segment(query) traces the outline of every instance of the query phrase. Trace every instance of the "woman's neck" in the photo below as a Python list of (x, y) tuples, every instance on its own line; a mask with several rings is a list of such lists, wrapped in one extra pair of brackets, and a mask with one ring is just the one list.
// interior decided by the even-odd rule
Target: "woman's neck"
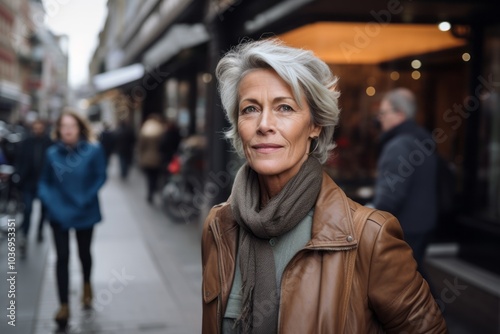
[(74, 141), (69, 142), (65, 141), (61, 141), (63, 145), (68, 147), (71, 148), (75, 148), (77, 146), (78, 142), (79, 141), (76, 141), (72, 142)]
[(277, 195), (281, 191), (288, 181), (279, 176), (263, 176), (259, 175), (260, 194), (261, 206), (262, 208), (266, 206), (270, 199)]

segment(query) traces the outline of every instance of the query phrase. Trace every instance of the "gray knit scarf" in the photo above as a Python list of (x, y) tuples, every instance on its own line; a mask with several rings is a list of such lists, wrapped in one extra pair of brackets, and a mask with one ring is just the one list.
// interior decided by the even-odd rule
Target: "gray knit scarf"
[(233, 215), (241, 228), (239, 244), (239, 253), (243, 295), (242, 306), (242, 312), (238, 322), (243, 333), (277, 333), (280, 291), (276, 285), (276, 274), (273, 251), (269, 243), (269, 238), (281, 236), (295, 227), (306, 215), (314, 205), (320, 190), (322, 181), (322, 167), (317, 159), (310, 157), (303, 164), (297, 174), (289, 180), (280, 193), (270, 199), (264, 208), (260, 210), (260, 188), (257, 173), (246, 164), (239, 169), (232, 188), (231, 205)]

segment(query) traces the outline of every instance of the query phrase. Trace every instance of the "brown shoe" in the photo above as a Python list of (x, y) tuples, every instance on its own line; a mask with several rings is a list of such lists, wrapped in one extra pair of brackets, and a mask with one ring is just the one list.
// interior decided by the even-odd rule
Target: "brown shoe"
[(83, 308), (86, 309), (91, 309), (92, 305), (92, 297), (93, 299), (92, 292), (92, 288), (89, 282), (86, 282), (84, 283), (82, 300)]
[(54, 320), (58, 325), (60, 329), (62, 329), (66, 328), (69, 318), (70, 314), (69, 309), (69, 307), (67, 303), (63, 303), (65, 304), (61, 304), (60, 308), (55, 316)]

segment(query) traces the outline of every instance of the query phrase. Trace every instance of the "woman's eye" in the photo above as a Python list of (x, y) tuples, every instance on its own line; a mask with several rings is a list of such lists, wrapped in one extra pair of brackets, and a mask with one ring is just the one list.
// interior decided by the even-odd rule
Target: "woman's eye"
[(256, 112), (258, 110), (253, 106), (249, 106), (244, 108), (241, 110), (242, 115), (243, 114)]
[(290, 112), (295, 110), (290, 106), (288, 105), (280, 105), (278, 108), (279, 111)]

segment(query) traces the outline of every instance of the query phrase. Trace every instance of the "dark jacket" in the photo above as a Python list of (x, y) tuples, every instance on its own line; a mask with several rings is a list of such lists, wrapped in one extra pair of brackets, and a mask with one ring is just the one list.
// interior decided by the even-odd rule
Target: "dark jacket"
[(32, 135), (21, 142), (17, 151), (16, 164), (16, 171), (20, 178), (20, 188), (24, 191), (36, 192), (39, 178), (41, 174), (43, 167), (47, 150), (53, 143), (49, 137), (50, 136), (44, 135), (39, 137)]
[(98, 198), (98, 193), (106, 179), (106, 162), (104, 152), (100, 144), (95, 144), (84, 141), (80, 141), (74, 149), (66, 146), (59, 142), (51, 146), (47, 151), (46, 160), (39, 184), (38, 194), (46, 208), (51, 221), (60, 224), (63, 229), (73, 228), (78, 229), (85, 229), (102, 220)]
[[(372, 210), (368, 220), (360, 218), (361, 206), (346, 197), (343, 191), (324, 172), (322, 186), (314, 210), (311, 239), (289, 262), (283, 273), (281, 286), (278, 333), (446, 333), (446, 326), (439, 308), (430, 293), (428, 285), (417, 271), (411, 248), (402, 240), (402, 232), (397, 220), (390, 213)], [(239, 225), (235, 222), (229, 203), (224, 203), (213, 208), (206, 219), (202, 233), (203, 311), (202, 333), (220, 333), (222, 317), (225, 312), (234, 276), (239, 236)]]
[(438, 209), (436, 185), (437, 160), (436, 145), (431, 136), (427, 131), (421, 128), (414, 121), (406, 121), (385, 133), (382, 137), (382, 148), (378, 163), (378, 173), (375, 188), (374, 206), (378, 209), (390, 212), (398, 218), (405, 233), (422, 233), (430, 231), (436, 227)]
[(165, 132), (161, 140), (160, 145), (160, 150), (163, 156), (163, 164), (166, 165), (170, 162), (173, 156), (177, 151), (182, 138), (180, 134), (180, 129), (176, 126), (172, 126)]
[(100, 133), (99, 137), (99, 141), (103, 149), (108, 160), (110, 156), (111, 156), (115, 149), (115, 135), (111, 130), (107, 129), (105, 129)]
[(122, 124), (117, 127), (114, 133), (115, 143), (115, 150), (118, 155), (130, 162), (132, 161), (134, 148), (136, 141), (136, 137), (134, 131), (131, 126)]

